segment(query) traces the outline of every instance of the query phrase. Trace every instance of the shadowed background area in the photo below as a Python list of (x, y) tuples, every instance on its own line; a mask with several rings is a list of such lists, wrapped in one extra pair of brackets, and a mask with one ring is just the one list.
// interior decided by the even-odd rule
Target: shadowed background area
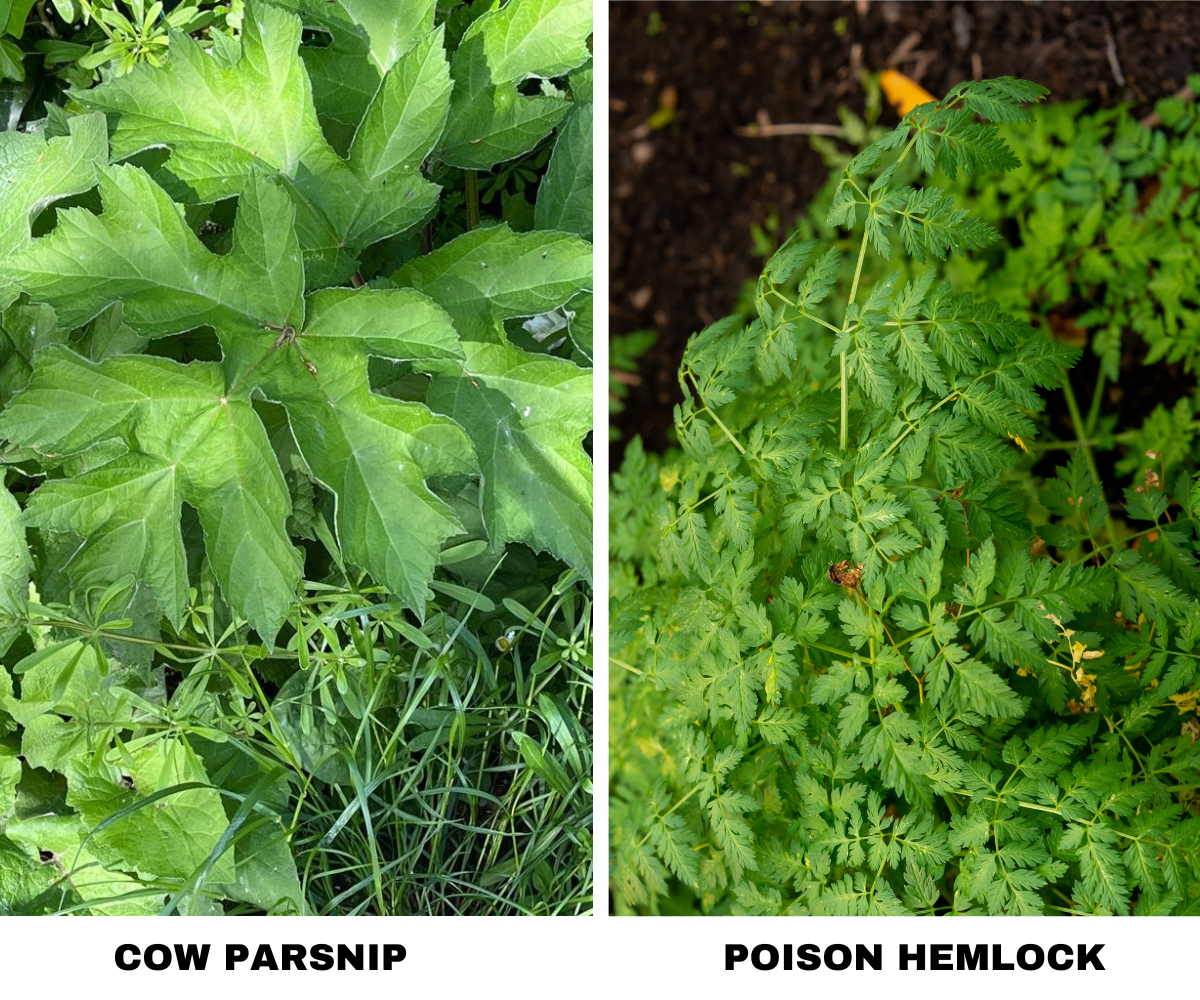
[[(732, 310), (741, 283), (759, 272), (751, 226), (771, 227), (785, 234), (827, 177), (827, 169), (804, 135), (768, 138), (740, 137), (735, 130), (754, 122), (838, 124), (838, 106), (864, 113), (861, 70), (899, 69), (937, 96), (967, 78), (1018, 75), (1047, 85), (1054, 101), (1086, 100), (1095, 108), (1131, 102), (1139, 114), (1183, 86), (1186, 75), (1200, 68), (1200, 4), (1158, 2), (1123, 3), (679, 2), (625, 2), (610, 4), (612, 68), (610, 113), (611, 167), (610, 330), (617, 335), (653, 329), (658, 340), (641, 359), (636, 376), (623, 375), (629, 397), (614, 422), (620, 433), (617, 451), (638, 432), (655, 451), (665, 446), (679, 392), (674, 373), (688, 335)], [(899, 117), (886, 105), (879, 123), (893, 126)]]

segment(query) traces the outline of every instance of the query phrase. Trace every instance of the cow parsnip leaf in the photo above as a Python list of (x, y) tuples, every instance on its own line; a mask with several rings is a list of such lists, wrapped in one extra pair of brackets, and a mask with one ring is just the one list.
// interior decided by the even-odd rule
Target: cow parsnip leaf
[(563, 306), (591, 285), (591, 246), (585, 240), (553, 232), (514, 233), (505, 225), (466, 233), (430, 254), (411, 262), (393, 276), (393, 283), (421, 290), (447, 309), (464, 340), (465, 364), (457, 371), (436, 379), (430, 391), (429, 404), (464, 425), (475, 442), (483, 477), (485, 521), (498, 539), (523, 541), (561, 557), (591, 578), (591, 464), (582, 442), (590, 430), (591, 372), (572, 363), (522, 351), (507, 342), (504, 321), (544, 315)]
[[(47, 139), (39, 135), (11, 130), (0, 133), (0, 189), (5, 193), (0, 205), (0, 259), (11, 256), (27, 246), (31, 238), (30, 225), (37, 213), (55, 201), (87, 190), (95, 185), (97, 168), (107, 163), (108, 153), (107, 132), (102, 115), (84, 115), (70, 120), (70, 134)], [(4, 286), (0, 283), (0, 297), (4, 296)]]
[(450, 66), (455, 85), (448, 126), (436, 153), (445, 163), (466, 169), (485, 169), (529, 151), (564, 118), (572, 104), (546, 81), (537, 95), (523, 96), (517, 85), (534, 78), (544, 81), (564, 75), (590, 58), (587, 39), (592, 29), (590, 0), (511, 0), (476, 19), (465, 33)]
[[(110, 868), (124, 868), (143, 878), (187, 879), (206, 863), (228, 825), (219, 792), (211, 786), (202, 762), (180, 738), (151, 741), (139, 747), (113, 751), (111, 759), (98, 761), (76, 758), (67, 764), (68, 801), (91, 830), (91, 851)], [(227, 851), (213, 864), (212, 877), (215, 882), (229, 882), (234, 876), (233, 851)]]
[(296, 443), (315, 478), (335, 494), (337, 536), (347, 557), (367, 569), (421, 614), (440, 547), (447, 538), (463, 530), (457, 515), (425, 484), (429, 477), (471, 473), (477, 468), (472, 444), (463, 428), (419, 403), (386, 398), (371, 392), (367, 371), (367, 355), (413, 360), (426, 365), (462, 358), (462, 349), (446, 314), (427, 298), (410, 290), (339, 290), (318, 291), (307, 300), (307, 320), (293, 351), (276, 352), (259, 371), (261, 392), (285, 405)]
[(279, 468), (250, 400), (255, 394), (284, 404), (300, 451), (313, 474), (337, 499), (337, 531), (345, 553), (422, 614), (438, 550), (444, 540), (462, 529), (457, 519), (424, 483), (430, 476), (472, 473), (476, 466), (470, 442), (460, 427), (418, 403), (386, 398), (369, 389), (369, 354), (435, 367), (464, 356), (448, 315), (413, 289), (326, 290), (304, 299), (301, 253), (291, 226), (291, 203), (276, 182), (256, 175), (241, 198), (231, 253), (214, 255), (188, 229), (178, 206), (139, 168), (114, 166), (101, 172), (102, 215), (67, 209), (58, 228), (2, 268), (38, 299), (56, 305), (62, 323), (78, 325), (120, 300), (128, 327), (155, 338), (207, 324), (215, 330), (225, 353), (223, 365), (194, 363), (185, 368), (151, 358), (113, 359), (97, 367), (61, 351), (49, 356), (28, 389), (0, 418), (0, 433), (48, 455), (77, 454), (114, 437), (126, 437), (131, 454), (64, 484), (50, 484), (30, 516), (45, 528), (76, 531), (88, 539), (78, 558), (87, 578), (108, 564), (143, 573), (165, 614), (177, 621), (188, 583), (177, 525), (180, 500), (198, 507), (218, 579), (231, 605), (266, 637), (274, 637), (293, 594), (299, 566), (283, 529), (290, 508)]
[(13, 738), (7, 737), (0, 741), (0, 824), (12, 816), (17, 799), (16, 790), (22, 774), (22, 767), (16, 742)]
[(96, 365), (61, 347), (44, 353), (29, 386), (0, 417), (0, 433), (48, 456), (75, 455), (116, 437), (123, 438), (128, 452), (78, 477), (48, 481), (33, 497), (26, 516), (30, 523), (53, 530), (72, 531), (84, 538), (78, 555), (81, 583), (111, 582), (114, 574), (133, 573), (145, 580), (164, 614), (178, 622), (187, 590), (186, 564), (179, 522), (182, 501), (196, 508), (204, 527), (206, 552), (228, 601), (266, 638), (273, 638), (294, 600), (301, 562), (283, 527), (291, 505), (279, 466), (248, 395), (228, 396), (220, 366), (197, 361), (187, 365), (150, 357), (117, 357)]
[(19, 870), (12, 897), (0, 890), (0, 906), (30, 904), (43, 893), (49, 893), (51, 899), (60, 894), (70, 903), (76, 897), (85, 904), (87, 913), (94, 915), (127, 916), (154, 915), (161, 909), (165, 893), (147, 892), (139, 880), (116, 866), (108, 868), (87, 836), (87, 827), (74, 815), (43, 815), (25, 818), (9, 824), (0, 838), (0, 887), (4, 882), (6, 844), (17, 845), (24, 859), (24, 871)]
[(338, 283), (354, 273), (357, 256), (367, 245), (420, 223), (435, 207), (439, 190), (419, 170), (441, 134), (449, 108), (451, 85), (440, 30), (428, 32), (387, 70), (365, 113), (346, 159), (337, 154), (323, 135), (313, 104), (311, 83), (298, 51), (302, 23), (296, 16), (259, 1), (246, 6), (239, 59), (230, 62), (213, 56), (186, 35), (172, 35), (169, 60), (162, 69), (143, 65), (98, 87), (71, 92), (80, 105), (109, 115), (113, 157), (122, 159), (149, 148), (166, 147), (171, 155), (155, 174), (178, 201), (209, 203), (240, 194), (260, 171), (276, 174), (286, 185), (297, 207), (297, 229), (308, 266), (306, 276), (310, 287)]
[(15, 699), (10, 691), (0, 693), (0, 707), (23, 727), (20, 747), (22, 756), (29, 767), (58, 772), (74, 753), (93, 754), (99, 735), (129, 724), (135, 715), (130, 692), (118, 686), (110, 675), (108, 662), (101, 657), (96, 647), (70, 640), (52, 644), (22, 659), (14, 669), (21, 674), (21, 698)]
[(506, 224), (468, 232), (427, 255), (418, 258), (403, 267), (391, 278), (394, 285), (415, 288), (425, 293), (449, 312), (460, 335), (466, 340), (498, 342), (502, 339), (502, 325), (505, 320), (537, 316), (567, 304), (574, 295), (592, 287), (592, 246), (585, 240), (559, 233), (539, 231), (514, 234)]
[(522, 351), (510, 345), (466, 342), (462, 377), (437, 379), (429, 395), (430, 406), (448, 414), (465, 427), (476, 444), (483, 475), (483, 505), (485, 521), (494, 541), (521, 541), (562, 558), (590, 580), (592, 576), (592, 463), (581, 442), (591, 429), (592, 373), (567, 361)]
[(250, 827), (238, 840), (234, 849), (234, 878), (225, 884), (211, 880), (203, 887), (222, 891), (231, 899), (253, 904), (268, 912), (305, 913), (304, 895), (296, 869), (296, 863), (282, 823), (278, 817), (255, 816)]
[(59, 327), (54, 310), (45, 305), (19, 302), (0, 311), (0, 400), (6, 402), (28, 382), (36, 354), (46, 347), (68, 340), (68, 331)]
[(279, 326), (303, 324), (303, 272), (298, 244), (291, 228), (292, 206), (280, 187), (258, 176), (248, 182), (233, 233), (234, 250), (224, 256), (210, 253), (189, 228), (180, 207), (140, 168), (116, 165), (99, 170), (100, 216), (79, 207), (60, 211), (57, 228), (18, 255), (0, 262), (0, 278), (15, 282), (34, 299), (54, 306), (60, 325), (70, 328), (84, 325), (114, 303), (121, 303), (127, 325), (153, 339), (210, 325), (229, 343), (233, 333), (252, 331), (259, 339), (274, 342), (265, 322)]
[(312, 85), (313, 101), (327, 136), (340, 152), (348, 148), (352, 137), (387, 71), (423, 37), (433, 30), (436, 0), (409, 0), (401, 4), (380, 4), (374, 0), (278, 0), (276, 5), (294, 11), (301, 19), (305, 27), (322, 33), (321, 43), (303, 45), (300, 50)]
[(576, 104), (560, 127), (546, 172), (540, 183), (534, 217), (536, 228), (570, 232), (591, 240), (593, 227), (592, 213), (593, 163), (593, 107), (590, 99), (585, 102), (580, 95), (582, 91), (590, 95), (590, 69), (572, 74), (571, 82)]
[(0, 487), (0, 652), (6, 651), (13, 641), (25, 628), (24, 620), (28, 595), (29, 578), (32, 567), (19, 506), (9, 491)]
[(41, 863), (32, 853), (0, 833), (0, 916), (33, 915), (44, 913), (48, 910), (42, 894), (52, 887), (58, 873)]
[(594, 299), (591, 293), (574, 297), (564, 309), (569, 315), (567, 328), (573, 343), (582, 356), (590, 363), (593, 357), (594, 317)]

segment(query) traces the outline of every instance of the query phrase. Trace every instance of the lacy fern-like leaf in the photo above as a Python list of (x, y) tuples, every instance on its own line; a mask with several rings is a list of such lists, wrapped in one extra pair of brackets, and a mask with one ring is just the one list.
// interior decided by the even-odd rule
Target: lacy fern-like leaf
[[(1050, 481), (1035, 484), (1033, 442), (1047, 424), (1040, 411), (1079, 355), (1021, 319), (955, 290), (930, 264), (987, 245), (999, 235), (919, 174), (1008, 170), (1018, 162), (992, 122), (1019, 128), (1030, 120), (1024, 104), (1045, 95), (1035, 83), (1007, 79), (966, 84), (908, 113), (897, 128), (857, 155), (835, 179), (827, 225), (856, 230), (858, 257), (841, 273), (842, 252), (796, 233), (769, 259), (755, 288), (753, 318), (720, 320), (692, 338), (682, 359), (676, 427), (681, 449), (650, 457), (635, 443), (614, 483), (611, 576), (615, 606), (613, 700), (612, 821), (635, 845), (661, 844), (653, 863), (621, 849), (614, 895), (618, 912), (889, 914), (1191, 913), (1200, 910), (1196, 819), (1198, 725), (1193, 648), (1198, 636), (1196, 497), (1186, 476), (1170, 492), (1149, 472), (1123, 495), (1131, 527), (1118, 528), (1113, 491), (1099, 484), (1082, 441)], [(654, 815), (672, 817), (669, 837), (640, 805), (638, 789), (655, 788)], [(893, 258), (901, 245), (918, 266), (902, 285)], [(698, 886), (678, 852), (684, 842), (698, 855)]]

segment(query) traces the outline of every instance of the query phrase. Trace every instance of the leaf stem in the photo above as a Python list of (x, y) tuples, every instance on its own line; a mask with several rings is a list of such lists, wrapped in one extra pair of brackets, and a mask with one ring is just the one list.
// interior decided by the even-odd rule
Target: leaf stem
[[(848, 393), (846, 355), (844, 349), (840, 356), (840, 449), (844, 452), (847, 447), (848, 409)], [(868, 242), (868, 230), (864, 230), (853, 281), (849, 296), (848, 305), (853, 305), (860, 279)], [(843, 331), (849, 328), (844, 321)]]
[(721, 420), (714, 410), (706, 403), (704, 408), (712, 417), (716, 423), (741, 454), (745, 455), (745, 449)]
[(839, 444), (840, 450), (844, 452), (847, 447), (848, 405), (846, 357), (844, 351), (840, 356), (840, 374), (839, 378), (840, 388), (840, 425)]
[[(694, 786), (694, 787), (658, 818), (664, 819), (681, 806), (705, 785), (709, 779), (705, 778)], [(640, 849), (650, 837), (649, 830), (642, 839), (637, 843), (636, 848)]]
[[(1135, 440), (1142, 432), (1140, 428), (1115, 434), (1103, 442), (1099, 439), (1089, 436), (1081, 440), (1064, 441), (1060, 440), (1031, 442), (1026, 446), (1032, 451), (1071, 450), (1081, 446), (1092, 447), (1100, 445), (1110, 440), (1116, 442), (1127, 442)], [(1192, 432), (1200, 430), (1200, 421), (1192, 421), (1180, 429), (1186, 432)]]
[(644, 676), (644, 672), (630, 664), (610, 655), (609, 661), (621, 667), (627, 671), (631, 672), (639, 676)]
[(70, 630), (83, 633), (93, 638), (145, 646), (213, 657), (228, 655), (249, 655), (259, 658), (273, 658), (293, 659), (299, 656), (295, 651), (250, 645), (223, 647), (203, 647), (173, 643), (136, 636), (132, 636), (98, 627), (94, 627), (66, 619), (41, 618), (31, 624), (40, 626)]
[(1099, 416), (1099, 412), (1102, 399), (1102, 392), (1106, 382), (1104, 368), (1101, 367), (1097, 380), (1085, 427), (1086, 436), (1090, 437), (1094, 432), (1095, 426)]
[(821, 644), (813, 642), (806, 642), (801, 645), (805, 648), (813, 648), (844, 657), (851, 660), (855, 654), (850, 652)]
[(801, 307), (800, 312), (801, 317), (817, 323), (823, 326), (832, 332), (836, 334), (842, 333), (844, 331), (833, 324), (809, 313)]
[[(910, 422), (905, 429), (885, 451), (880, 457), (881, 460), (893, 451), (905, 438), (910, 433), (918, 427), (916, 423)], [(955, 398), (959, 393), (955, 391), (949, 394), (940, 401), (918, 419), (918, 421), (923, 418), (934, 412), (947, 402)]]
[(467, 229), (472, 230), (477, 227), (479, 220), (479, 201), (477, 172), (473, 170), (465, 170), (465, 194), (467, 221)]
[[(1103, 485), (1090, 447), (1087, 442), (1088, 436), (1069, 377), (1069, 373), (1064, 369), (1062, 387), (1079, 444), (1082, 449), (1090, 472), (1097, 485), (1103, 490)], [(1110, 543), (1115, 543), (1118, 536), (1106, 501), (1105, 506), (1105, 523)]]
[[(1130, 541), (1157, 531), (1163, 530), (1163, 525), (1155, 524), (1154, 526), (1126, 536), (1120, 539), (1120, 544), (1124, 545)], [(1096, 546), (1092, 551), (1087, 554), (1081, 562), (1094, 557), (1098, 553), (1114, 546), (1114, 541), (1109, 541), (1104, 544)], [(1173, 523), (1178, 524), (1197, 520), (1195, 518), (1182, 516)], [(1186, 655), (1181, 653), (1176, 653), (1172, 655)]]

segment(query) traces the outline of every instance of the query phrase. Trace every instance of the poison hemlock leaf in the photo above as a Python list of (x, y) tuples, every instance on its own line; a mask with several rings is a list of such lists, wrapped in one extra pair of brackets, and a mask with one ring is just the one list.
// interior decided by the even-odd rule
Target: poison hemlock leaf
[[(1200, 764), (1192, 632), (1197, 616), (1193, 522), (1177, 511), (1191, 490), (1185, 477), (1171, 495), (1151, 476), (1126, 493), (1126, 513), (1158, 527), (1119, 527), (1080, 447), (1032, 504), (1026, 453), (1042, 425), (1043, 392), (1057, 388), (1079, 353), (925, 271), (898, 281), (899, 254), (922, 262), (986, 246), (998, 233), (920, 180), (936, 168), (951, 176), (1016, 169), (1018, 161), (989, 120), (1019, 131), (1031, 121), (1024, 104), (1045, 95), (1035, 84), (1007, 79), (959, 85), (942, 101), (920, 106), (843, 168), (832, 192), (831, 224), (863, 230), (840, 286), (840, 254), (796, 233), (768, 262), (755, 290), (754, 321), (722, 320), (691, 339), (680, 369), (685, 401), (676, 410), (677, 451), (651, 457), (635, 442), (614, 482), (610, 507), (613, 643), (610, 837), (615, 906), (622, 913), (862, 914), (1196, 912), (1200, 909)], [(697, 879), (678, 865), (679, 844), (695, 845)], [(650, 831), (669, 815), (670, 844)]]

